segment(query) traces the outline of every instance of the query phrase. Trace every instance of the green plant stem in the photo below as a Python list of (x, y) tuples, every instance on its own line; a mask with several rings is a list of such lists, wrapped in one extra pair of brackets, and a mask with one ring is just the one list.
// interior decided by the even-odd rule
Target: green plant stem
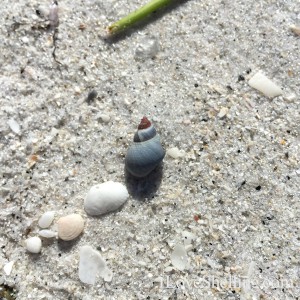
[(114, 23), (108, 27), (108, 32), (111, 34), (115, 34), (120, 32), (129, 27), (148, 16), (149, 14), (163, 7), (168, 5), (174, 1), (175, 0), (153, 0), (148, 3), (125, 17)]

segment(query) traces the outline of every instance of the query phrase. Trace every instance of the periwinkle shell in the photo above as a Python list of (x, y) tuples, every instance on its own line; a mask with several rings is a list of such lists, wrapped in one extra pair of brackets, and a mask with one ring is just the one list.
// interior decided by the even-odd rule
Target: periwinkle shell
[(136, 177), (145, 177), (159, 165), (163, 159), (165, 155), (165, 151), (162, 146), (160, 140), (159, 136), (156, 132), (155, 128), (151, 124), (145, 116), (141, 121), (140, 128), (142, 123), (143, 122), (147, 121), (148, 127), (140, 129), (135, 133), (133, 144), (129, 148), (125, 158), (125, 164), (127, 171)]

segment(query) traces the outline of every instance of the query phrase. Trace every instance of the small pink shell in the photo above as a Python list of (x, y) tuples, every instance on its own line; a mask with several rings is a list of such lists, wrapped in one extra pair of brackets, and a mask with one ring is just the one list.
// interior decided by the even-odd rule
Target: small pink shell
[(62, 217), (57, 221), (58, 229), (58, 237), (63, 240), (68, 241), (72, 240), (78, 237), (82, 232), (84, 228), (84, 221), (82, 217), (78, 214), (71, 214), (64, 217)]

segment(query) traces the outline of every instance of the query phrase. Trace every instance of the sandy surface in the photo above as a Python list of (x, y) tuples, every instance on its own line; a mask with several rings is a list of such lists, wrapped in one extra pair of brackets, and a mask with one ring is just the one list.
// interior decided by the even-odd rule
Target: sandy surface
[[(115, 39), (103, 39), (104, 27), (147, 1), (114, 0), (110, 1), (59, 1), (60, 22), (56, 39), (56, 62), (53, 56), (53, 31), (46, 29), (49, 1), (1, 1), (0, 110), (0, 157), (1, 161), (0, 220), (1, 231), (0, 246), (1, 285), (6, 289), (13, 288), (17, 299), (270, 299), (296, 299), (300, 298), (299, 265), (299, 167), (299, 112), (300, 38), (291, 32), (289, 25), (300, 23), (299, 1), (184, 1)], [(166, 150), (175, 147), (185, 152), (184, 157), (176, 159), (166, 155), (163, 167), (147, 179), (134, 182), (124, 174), (124, 157), (140, 119), (144, 114), (153, 121)], [(86, 221), (84, 234), (74, 241), (43, 240), (42, 253), (35, 255), (29, 254), (24, 247), (25, 238), (37, 235), (39, 217), (47, 210), (56, 211), (56, 218), (71, 213), (80, 213)], [(111, 180), (126, 184), (132, 196), (120, 211), (99, 218), (87, 217), (83, 207), (83, 200), (91, 185)], [(113, 273), (113, 281), (105, 283), (101, 277), (93, 287), (81, 283), (78, 276), (79, 248), (84, 245), (90, 245), (101, 253)], [(283, 89), (283, 95), (269, 100), (248, 85), (249, 78), (259, 70)], [(171, 265), (171, 254), (176, 244), (183, 245), (187, 233), (195, 236), (187, 248), (189, 263), (182, 272)], [(3, 265), (15, 261), (10, 275), (5, 275)], [(94, 89), (97, 93), (97, 98), (87, 100), (88, 93)], [(235, 287), (229, 278), (238, 281)]]

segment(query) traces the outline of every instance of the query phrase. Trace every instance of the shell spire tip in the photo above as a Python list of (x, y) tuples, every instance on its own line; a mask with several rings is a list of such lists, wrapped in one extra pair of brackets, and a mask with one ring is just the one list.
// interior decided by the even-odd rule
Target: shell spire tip
[(141, 129), (146, 129), (150, 127), (151, 125), (151, 123), (145, 115), (141, 120), (141, 121), (138, 127), (139, 131)]

